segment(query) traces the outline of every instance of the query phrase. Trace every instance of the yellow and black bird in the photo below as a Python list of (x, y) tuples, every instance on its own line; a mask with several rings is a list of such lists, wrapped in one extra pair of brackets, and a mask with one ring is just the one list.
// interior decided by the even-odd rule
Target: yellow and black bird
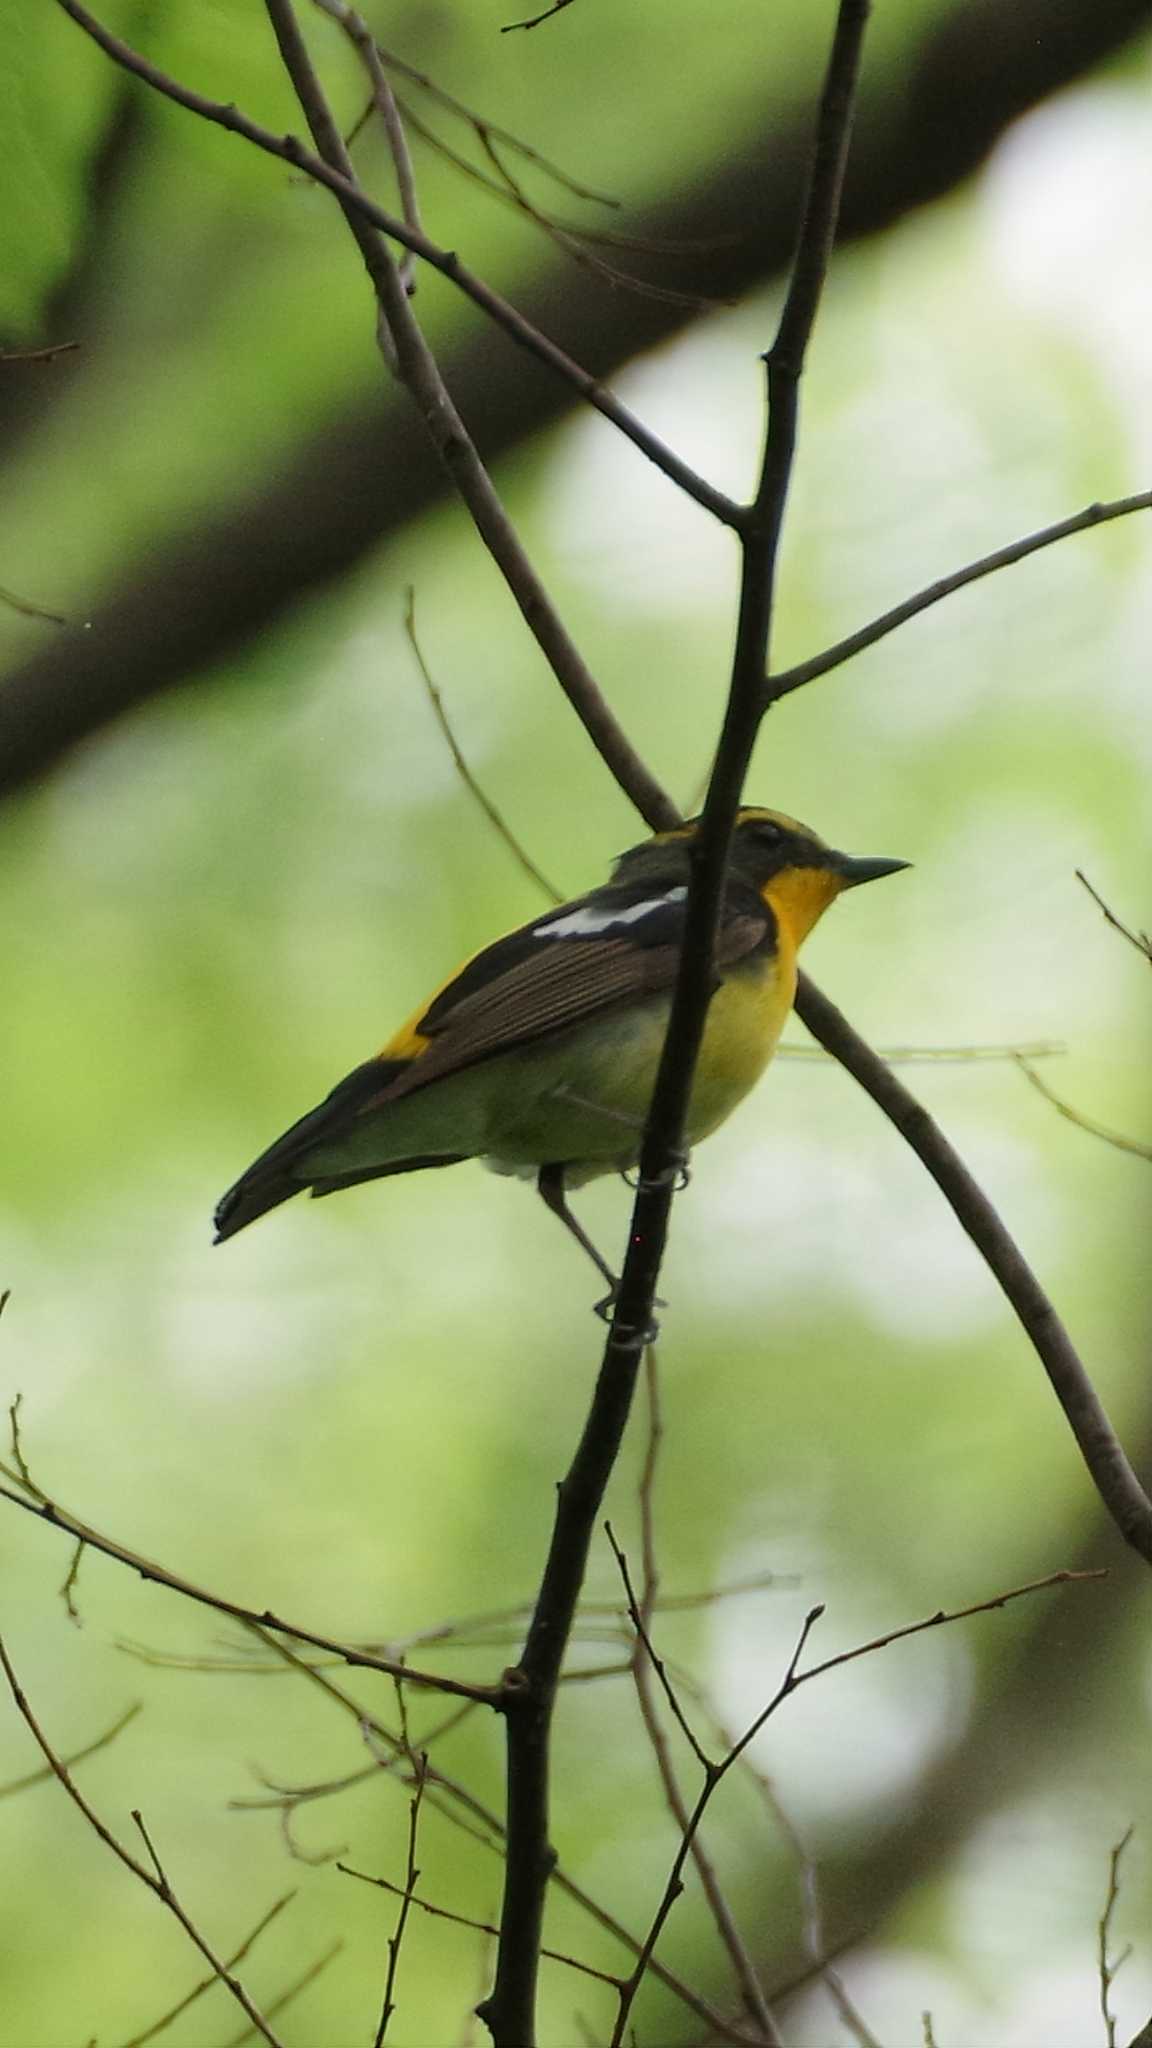
[[(215, 1215), (218, 1243), (304, 1189), (319, 1197), (373, 1179), (479, 1157), (495, 1171), (528, 1177), (611, 1281), (612, 1276), (565, 1203), (566, 1190), (636, 1163), (669, 1015), (684, 927), (695, 822), (651, 838), (620, 856), (607, 883), (505, 935), (469, 959), (389, 1042), (265, 1151), (222, 1198)], [(715, 949), (715, 979), (686, 1122), (689, 1147), (715, 1130), (751, 1088), (771, 1058), (795, 994), (797, 949), (824, 911), (842, 891), (896, 872), (909, 863), (838, 853), (799, 822), (773, 811), (748, 807), (738, 813)]]

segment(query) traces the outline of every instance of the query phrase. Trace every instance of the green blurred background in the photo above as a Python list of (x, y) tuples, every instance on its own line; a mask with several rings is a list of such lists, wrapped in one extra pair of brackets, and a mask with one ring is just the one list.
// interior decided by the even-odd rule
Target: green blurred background
[[(528, 1599), (599, 1355), (589, 1275), (539, 1203), (474, 1166), (287, 1208), (222, 1250), (209, 1247), (212, 1203), (250, 1157), (388, 1034), (459, 956), (540, 907), (531, 885), (462, 791), (402, 632), (405, 587), (466, 758), (536, 859), (566, 892), (588, 887), (640, 830), (567, 710), (459, 508), (434, 504), (256, 637), (59, 757), (0, 813), (3, 1395), (22, 1391), (25, 1448), (39, 1482), (86, 1520), (189, 1577), (337, 1636), (386, 1638)], [(1038, 1363), (921, 1168), (838, 1069), (782, 1058), (752, 1103), (697, 1157), (665, 1271), (660, 1560), (670, 1594), (776, 1573), (785, 1583), (665, 1619), (659, 1636), (739, 1727), (774, 1689), (805, 1609), (826, 1602), (816, 1653), (1068, 1565), (1107, 1565), (1111, 1576), (901, 1646), (801, 1693), (756, 1753), (820, 1859), (832, 1932), (862, 1933), (843, 1969), (878, 2037), (911, 2048), (929, 2008), (942, 2048), (1074, 2048), (1102, 2036), (1094, 1949), (1112, 1845), (1133, 1821), (1115, 1937), (1136, 1945), (1113, 1996), (1125, 2040), (1151, 2006), (1148, 1590), (1103, 1519)], [(1147, 972), (1074, 880), (1081, 867), (1128, 923), (1147, 922), (1149, 538), (1133, 521), (1070, 542), (942, 607), (771, 715), (749, 789), (852, 849), (909, 857), (912, 874), (848, 901), (812, 938), (807, 965), (875, 1043), (930, 1048), (1058, 1042), (1044, 1075), (1088, 1116), (1147, 1140)], [(382, 379), (364, 276), (329, 201), (232, 139), (124, 85), (61, 13), (9, 8), (12, 205), (3, 213), (0, 312), (10, 346), (78, 339), (76, 356), (3, 368), (0, 586), (68, 616), (68, 628), (0, 608), (9, 676), (68, 643), (159, 546), (287, 472), (298, 447)], [(1150, 45), (1117, 40), (1111, 57), (1005, 130), (960, 189), (840, 255), (811, 361), (777, 654), (797, 659), (956, 563), (1148, 477)], [(139, 1697), (147, 1712), (81, 1771), (85, 1790), (123, 1837), (141, 1808), (183, 1901), (225, 1950), (283, 1888), (300, 1890), (244, 1972), (265, 2006), (337, 1935), (345, 1948), (279, 2023), (304, 2048), (371, 2040), (394, 1908), (329, 1860), (402, 1877), (407, 1795), (390, 1774), (300, 1811), (292, 1862), (275, 1812), (228, 1810), (267, 1777), (306, 1786), (371, 1763), (354, 1722), (301, 1680), (153, 1668), (124, 1655), (125, 1638), (177, 1657), (251, 1653), (206, 1615), (88, 1556), (74, 1626), (57, 1595), (67, 1546), (12, 1508), (3, 1516), (3, 1632), (48, 1733), (74, 1750)], [(371, 16), (388, 43), (635, 212), (695, 183), (813, 92), (828, 9), (603, 11), (583, 0), (534, 36), (496, 36), (502, 10), (420, 5)], [(737, 565), (727, 539), (598, 419), (576, 416), (503, 453), (495, 473), (548, 584), (631, 736), (685, 804), (700, 791), (722, 704)], [(911, 1072), (1052, 1291), (1141, 1470), (1152, 1471), (1147, 1282), (1148, 1165), (1061, 1121), (1010, 1063), (961, 1060)], [(134, 2039), (202, 1974), (186, 1939), (47, 1784), (4, 1801), (4, 2037), (32, 2048)], [(676, 1845), (625, 1678), (565, 1693), (555, 1836), (567, 1869), (642, 1932)], [(614, 380), (629, 403), (726, 489), (749, 487), (777, 292), (773, 283), (672, 333)], [(281, 128), (296, 126), (260, 8), (109, 6), (107, 18), (181, 77)], [(797, 1967), (800, 1909), (792, 1852), (747, 1783), (717, 1801), (712, 1843), (769, 1984)], [(429, 231), (507, 289), (564, 272), (526, 224), (420, 149)], [(390, 2039), (407, 2045), (461, 2041), (486, 1965), (475, 1935), (414, 1920)], [(877, 9), (864, 96), (868, 122), (894, 121), (928, 40), (967, 9), (891, 0)], [(500, 1894), (495, 1855), (429, 1812), (419, 1856), (429, 1899), (488, 1918)], [(546, 2048), (608, 2037), (611, 1996), (546, 1965)], [(660, 1953), (721, 2006), (731, 2003), (718, 1943), (691, 1888)], [(435, 1749), (441, 1766), (499, 1804), (499, 1731), (476, 1716)], [(237, 2015), (218, 1988), (168, 2031), (175, 2048), (232, 2040)], [(605, 1969), (625, 1958), (576, 1908), (557, 1903), (552, 1940)], [(700, 2039), (699, 2024), (654, 1986), (637, 2009), (642, 2044)], [(426, 278), (416, 306), (450, 348), (479, 337), (472, 311)], [(821, 1993), (789, 2010), (789, 2048), (848, 2038)], [(344, 116), (362, 97), (344, 46), (325, 23), (309, 25)], [(600, 1242), (620, 1243), (628, 1197), (608, 1183), (579, 1203)], [(640, 1427), (611, 1494), (614, 1525), (634, 1552)], [(14, 1710), (1, 1715), (6, 1778), (36, 1762)], [(508, 1652), (425, 1652), (484, 1677)], [(597, 1547), (589, 1594), (619, 1599), (611, 1556)], [(388, 1685), (349, 1680), (350, 1693), (394, 1721)], [(610, 302), (619, 289), (579, 274), (567, 289)], [(364, 144), (362, 175), (387, 191), (378, 147)], [(414, 1740), (440, 1715), (414, 1703)]]

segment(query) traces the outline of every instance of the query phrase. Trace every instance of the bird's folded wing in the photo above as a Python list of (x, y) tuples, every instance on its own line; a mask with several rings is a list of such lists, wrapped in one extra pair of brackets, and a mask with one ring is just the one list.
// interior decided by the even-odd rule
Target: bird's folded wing
[[(437, 997), (414, 1028), (428, 1043), (365, 1109), (509, 1050), (544, 1040), (621, 1005), (672, 990), (680, 958), (680, 943), (637, 943), (638, 933), (550, 937), (542, 920), (498, 942), (478, 957)], [(717, 944), (717, 967), (727, 968), (758, 950), (771, 936), (771, 915), (758, 906), (724, 918)]]

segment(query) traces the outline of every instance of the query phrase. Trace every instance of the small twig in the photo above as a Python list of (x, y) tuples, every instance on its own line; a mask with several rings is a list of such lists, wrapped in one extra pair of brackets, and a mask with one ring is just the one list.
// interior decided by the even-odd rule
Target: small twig
[[(880, 1045), (872, 1048), (874, 1056), (888, 1065), (1005, 1063), (1018, 1059), (1038, 1060), (1052, 1058), (1066, 1053), (1067, 1047), (1062, 1041), (1043, 1040), (1003, 1044), (940, 1046), (916, 1045)], [(784, 1042), (777, 1046), (774, 1059), (827, 1065), (834, 1057), (820, 1046)]]
[(168, 1908), (260, 2034), (274, 2048), (284, 2047), (223, 1957), (217, 1956), (174, 1892), (138, 1811), (131, 1816), (145, 1843), (153, 1867), (151, 1871), (119, 1842), (75, 1783), (65, 1762), (55, 1751), (40, 1726), (17, 1677), (4, 1642), (0, 1638), (0, 1663), (16, 1706), (52, 1772), (93, 1831), (122, 1864)]
[(1124, 1948), (1114, 1962), (1109, 1957), (1112, 1923), (1120, 1889), (1120, 1869), (1123, 1857), (1133, 1837), (1134, 1827), (1130, 1825), (1110, 1851), (1108, 1881), (1105, 1902), (1097, 1927), (1097, 1952), (1099, 2000), (1108, 2048), (1116, 2048), (1116, 2021), (1111, 2009), (1110, 1996), (1112, 1984), (1131, 1952), (1131, 1944)]
[(1115, 1131), (1086, 1116), (1054, 1091), (1022, 1054), (1015, 1054), (1015, 1063), (1033, 1087), (1063, 1118), (1112, 1147), (1145, 1160), (1152, 1160), (1152, 1145), (1140, 1142)]
[(661, 1932), (683, 1887), (683, 1873), (693, 1842), (717, 1788), (788, 1697), (829, 1672), (932, 1629), (1000, 1609), (1015, 1600), (1059, 1585), (1099, 1580), (1108, 1576), (1104, 1570), (1084, 1572), (1060, 1571), (956, 1610), (940, 1610), (923, 1620), (892, 1630), (800, 1670), (800, 1661), (812, 1630), (825, 1611), (821, 1603), (808, 1610), (782, 1680), (773, 1695), (720, 1760), (707, 1760), (702, 1787), (689, 1816), (668, 1878), (635, 1969), (623, 1990), (610, 2048), (622, 2048), (626, 2021)]
[(923, 2048), (937, 2048), (933, 2026), (931, 2011), (925, 2010), (921, 2016), (923, 2035)]
[(22, 615), (61, 626), (67, 626), (71, 624), (69, 617), (18, 594), (4, 587), (0, 587), (0, 601)]
[(1143, 932), (1137, 933), (1133, 931), (1121, 921), (1081, 870), (1076, 869), (1076, 876), (1101, 911), (1109, 925), (1119, 933), (1146, 958), (1152, 961), (1152, 937)]
[[(364, 18), (344, 0), (314, 0), (314, 4), (342, 27), (357, 51), (369, 77), (373, 104), (380, 117), (395, 171), (403, 220), (408, 228), (418, 234), (423, 232), (413, 167), (400, 111), (373, 35)], [(400, 277), (409, 296), (414, 292), (412, 251), (407, 249), (399, 265)]]
[[(467, 1835), (498, 1856), (504, 1856), (505, 1827), (499, 1815), (486, 1806), (465, 1785), (429, 1763), (425, 1801)], [(281, 1661), (309, 1680), (363, 1732), (367, 1728), (395, 1753), (399, 1751), (398, 1739), (377, 1717), (366, 1715), (360, 1703), (288, 1645), (256, 1628), (252, 1630)], [(749, 2033), (731, 2021), (658, 1958), (652, 1958), (648, 1970), (674, 1997), (708, 2027), (712, 2036), (737, 2048), (762, 2048)], [(550, 1882), (634, 1957), (640, 1955), (641, 1941), (557, 1864), (550, 1873)], [(550, 1951), (553, 1960), (572, 1962), (571, 1958)], [(414, 1903), (428, 1910), (418, 1897)]]
[[(340, 134), (296, 20), (292, 0), (264, 0), (280, 51), (323, 164), (342, 181), (335, 195), (369, 274), (379, 309), (378, 327), (388, 335), (396, 374), (412, 398), (435, 451), (468, 510), (480, 538), (494, 560), (528, 628), (600, 756), (615, 761), (614, 771), (640, 807), (658, 805), (662, 793), (642, 758), (629, 741), (538, 576), (447, 387), (402, 284), (391, 247), (359, 205), (360, 193)], [(409, 246), (415, 246), (412, 229), (403, 229)], [(59, 0), (71, 8), (75, 0)]]
[[(410, 1897), (410, 1904), (429, 1917), (495, 1938), (499, 1931), (494, 1924), (463, 1915), (427, 1900), (413, 1893)], [(543, 1947), (541, 1955), (618, 1990), (619, 1979), (566, 1953)], [(406, 1889), (385, 1878), (368, 1873), (339, 1861), (336, 1867), (344, 1874), (381, 1889), (402, 1900), (408, 1895)]]
[[(304, 147), (296, 137), (279, 135), (246, 116), (233, 104), (214, 101), (182, 85), (106, 28), (77, 0), (57, 0), (57, 4), (113, 61), (186, 110), (238, 136), (324, 186), (365, 221), (418, 256), (452, 282), (514, 340), (558, 374), (648, 457), (673, 483), (724, 524), (734, 525), (739, 512), (733, 501), (682, 462), (613, 395), (480, 278), (468, 270), (455, 251), (443, 249), (367, 197), (353, 176), (337, 170)], [(650, 777), (647, 797), (642, 801), (627, 778), (620, 783), (655, 829), (669, 820), (669, 803)]]
[(479, 783), (459, 746), (444, 706), (441, 692), (434, 680), (418, 639), (415, 615), (415, 590), (409, 585), (406, 594), (404, 623), (406, 633), (422, 678), (431, 707), (460, 779), (502, 841), (509, 849), (528, 876), (552, 902), (559, 904), (564, 900), (563, 896), (537, 866)]
[(504, 163), (495, 140), (484, 132), (479, 138), (483, 150), (496, 175), (493, 179), (441, 143), (440, 150), (467, 175), (478, 180), (484, 188), (506, 202), (536, 227), (571, 260), (608, 284), (664, 304), (678, 305), (699, 312), (725, 302), (697, 293), (662, 285), (626, 272), (597, 253), (597, 245), (605, 247), (627, 246), (627, 238), (589, 235), (558, 220), (534, 204), (519, 181)]
[[(80, 1521), (43, 1493), (29, 1473), (16, 1435), (13, 1454), (14, 1468), (0, 1461), (0, 1472), (14, 1484), (0, 1486), (0, 1497), (71, 1536), (76, 1541), (109, 1557), (145, 1579), (250, 1626), (279, 1632), (330, 1654), (346, 1665), (377, 1670), (421, 1687), (495, 1707), (499, 1702), (499, 1688), (480, 1686), (422, 1671), (405, 1663), (339, 1643), (287, 1621), (266, 1610), (260, 1613), (177, 1576), (157, 1563), (114, 1542)], [(9, 1411), (15, 1431), (20, 1397)]]
[[(293, 1979), (267, 2004), (267, 2015), (272, 2018), (287, 2008), (342, 1952), (345, 1945), (343, 1937), (337, 1937), (297, 1976)], [(253, 2036), (254, 2028), (247, 2027), (219, 2046), (222, 2048), (239, 2048)]]
[(613, 209), (619, 209), (622, 201), (577, 179), (515, 133), (479, 114), (393, 50), (377, 42), (377, 52), (383, 64), (423, 91), (436, 103), (468, 125), (479, 139), (489, 137), (513, 151), (544, 176), (552, 180), (574, 197)]
[[(848, 1993), (845, 1983), (829, 1957), (824, 1930), (824, 1914), (818, 1863), (799, 1827), (780, 1798), (771, 1779), (757, 1767), (747, 1751), (740, 1761), (752, 1783), (756, 1786), (773, 1821), (791, 1847), (798, 1869), (802, 1907), (801, 1924), (803, 1943), (815, 1971), (835, 2005), (843, 2023), (862, 2048), (880, 2048)], [(726, 1747), (731, 1747), (735, 1738), (724, 1732)]]
[[(415, 1762), (415, 1783), (409, 1809), (406, 1873), (394, 1930), (388, 1941), (388, 1961), (382, 2009), (372, 2048), (382, 2048), (390, 2020), (395, 2010), (395, 1986), (403, 1940), (420, 1873), (416, 1863), (416, 1857), (420, 1811), (426, 1784), (428, 1757), (422, 1754)], [(403, 1737), (407, 1746), (407, 1730)]]
[(81, 344), (77, 339), (61, 343), (52, 344), (30, 349), (0, 349), (0, 365), (6, 366), (10, 364), (38, 364), (53, 361), (61, 355), (79, 350)]
[[(665, 1798), (682, 1838), (690, 1823), (690, 1814), (683, 1795), (649, 1681), (654, 1671), (676, 1721), (706, 1775), (714, 1768), (687, 1719), (665, 1665), (654, 1650), (641, 1604), (636, 1598), (625, 1555), (618, 1545), (610, 1524), (604, 1526), (624, 1585), (628, 1609), (636, 1636), (632, 1672), (641, 1719), (657, 1766)], [(712, 1918), (731, 1962), (748, 2014), (757, 2027), (756, 2038), (774, 2048), (782, 2048), (782, 2040), (760, 1983), (756, 1968), (719, 1880), (716, 1867), (698, 1829), (691, 1838), (693, 1859)], [(651, 1583), (646, 1574), (645, 1593)]]
[(701, 1790), (687, 1820), (668, 1879), (634, 1970), (621, 1991), (619, 2008), (609, 2048), (622, 2048), (628, 2018), (659, 1937), (677, 1899), (683, 1891), (683, 1872), (705, 1812), (718, 1785), (761, 1727), (796, 1684), (796, 1669), (811, 1631), (825, 1610), (819, 1605), (811, 1609), (805, 1619), (781, 1684), (768, 1706), (724, 1758), (718, 1762), (708, 1761)]
[(836, 669), (924, 611), (960, 589), (1064, 539), (1101, 524), (1152, 508), (1152, 491), (1108, 502), (1097, 502), (1064, 519), (1021, 538), (929, 584), (861, 628), (812, 657), (769, 679), (769, 688), (775, 700)]
[(514, 21), (501, 25), (500, 33), (504, 34), (518, 30), (529, 30), (534, 29), (571, 5), (573, 0), (552, 0), (552, 4), (534, 16)]
[[(70, 1771), (92, 1755), (109, 1746), (143, 1710), (143, 1702), (137, 1701), (130, 1706), (106, 1731), (90, 1743), (61, 1760)], [(41, 1768), (0, 1785), (0, 1800), (15, 1795), (54, 1778), (55, 1773), (51, 1765), (47, 1764)]]
[(713, 1767), (712, 1761), (701, 1745), (681, 1705), (664, 1663), (654, 1648), (647, 1625), (634, 1589), (626, 1556), (618, 1543), (610, 1522), (605, 1522), (605, 1532), (624, 1586), (628, 1612), (639, 1643), (655, 1674), (674, 1718), (696, 1759), (706, 1773)]
[(59, 1591), (69, 1618), (76, 1626), (82, 1626), (82, 1618), (75, 1597), (80, 1568), (85, 1549), (84, 1539), (78, 1539), (64, 1579), (61, 1584)]
[[(120, 2044), (120, 2048), (141, 2048), (154, 2039), (185, 2012), (220, 1980), (214, 1971), (202, 1980), (185, 1996), (143, 2031)], [(297, 1895), (291, 1890), (276, 1900), (244, 1940), (226, 1959), (226, 1965), (230, 1970), (235, 1968), (253, 1948), (256, 1942), (281, 1912)]]

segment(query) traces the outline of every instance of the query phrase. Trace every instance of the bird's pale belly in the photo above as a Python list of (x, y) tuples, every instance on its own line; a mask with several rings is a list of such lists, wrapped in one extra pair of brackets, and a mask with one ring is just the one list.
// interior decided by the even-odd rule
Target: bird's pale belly
[[(636, 1163), (669, 1013), (667, 997), (641, 1007), (632, 1005), (615, 1017), (603, 1016), (537, 1050), (526, 1049), (489, 1066), (486, 1142), (477, 1148), (496, 1172), (528, 1173), (545, 1163), (567, 1163), (569, 1186)], [(691, 1147), (719, 1126), (754, 1085), (774, 1051), (794, 994), (795, 975), (773, 963), (750, 974), (727, 979), (712, 999), (691, 1098), (686, 1136)]]

